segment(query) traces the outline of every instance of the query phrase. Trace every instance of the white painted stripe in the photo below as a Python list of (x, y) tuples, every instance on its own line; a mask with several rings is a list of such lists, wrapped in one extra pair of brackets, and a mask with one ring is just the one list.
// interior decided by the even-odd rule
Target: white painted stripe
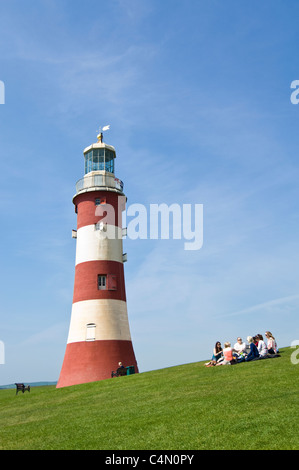
[(122, 229), (111, 225), (103, 226), (103, 230), (97, 230), (95, 225), (88, 225), (78, 229), (77, 234), (76, 257), (76, 265), (80, 263), (89, 261), (106, 260), (121, 262), (123, 261)]
[(87, 327), (88, 324), (95, 324), (95, 340), (131, 340), (127, 310), (127, 306), (126, 302), (120, 300), (102, 299), (98, 299), (94, 300), (88, 300), (74, 303), (72, 307), (72, 312), (68, 338), (67, 343), (86, 341)]

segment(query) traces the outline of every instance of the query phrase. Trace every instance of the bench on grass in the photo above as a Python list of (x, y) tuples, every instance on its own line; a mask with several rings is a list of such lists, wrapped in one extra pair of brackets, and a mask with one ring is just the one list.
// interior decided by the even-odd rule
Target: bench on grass
[(16, 393), (17, 395), (19, 391), (23, 391), (21, 392), (24, 393), (26, 391), (30, 392), (30, 385), (26, 386), (25, 385), (24, 383), (15, 383), (16, 387)]
[(111, 373), (111, 377), (116, 377), (123, 376), (127, 375), (127, 371), (126, 368), (122, 367), (120, 367), (114, 372), (113, 370)]
[(127, 367), (120, 367), (115, 371), (117, 372), (112, 371), (111, 373), (111, 377), (117, 377), (122, 376), (131, 375), (135, 373), (135, 367), (133, 366), (129, 366)]

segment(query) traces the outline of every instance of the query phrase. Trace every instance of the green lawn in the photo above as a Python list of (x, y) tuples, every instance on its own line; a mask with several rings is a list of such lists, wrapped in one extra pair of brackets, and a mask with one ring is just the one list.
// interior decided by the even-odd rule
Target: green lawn
[(230, 366), (204, 368), (203, 362), (190, 364), (88, 384), (59, 389), (52, 386), (32, 388), (30, 393), (15, 395), (15, 390), (0, 390), (0, 449), (91, 449), (114, 450), (185, 450), (208, 449), (299, 449), (299, 365), (293, 365), (290, 360), (292, 349), (286, 348), (281, 351), (281, 357)]

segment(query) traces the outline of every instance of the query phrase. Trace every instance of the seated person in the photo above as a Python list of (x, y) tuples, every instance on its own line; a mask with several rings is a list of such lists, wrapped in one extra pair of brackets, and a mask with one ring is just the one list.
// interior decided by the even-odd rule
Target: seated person
[(126, 370), (122, 363), (123, 362), (119, 362), (118, 365), (117, 374), (123, 376), (121, 375), (126, 375)]
[(259, 339), (257, 336), (258, 335), (254, 336), (253, 337), (253, 341), (257, 348), (258, 345)]
[(271, 354), (277, 354), (278, 352), (277, 344), (275, 339), (271, 332), (267, 331), (266, 331), (265, 335), (268, 341), (267, 342), (268, 353)]
[(257, 335), (258, 340), (258, 344), (257, 349), (258, 349), (259, 355), (261, 358), (266, 358), (268, 354), (268, 350), (266, 344), (263, 339), (263, 336), (260, 334)]
[(213, 350), (213, 355), (211, 361), (205, 364), (205, 366), (210, 366), (214, 365), (218, 362), (222, 360), (223, 356), (223, 350), (219, 341), (217, 341)]
[(236, 362), (233, 355), (234, 350), (231, 346), (231, 344), (230, 342), (226, 342), (224, 345), (223, 353), (224, 357), (223, 361), (219, 362), (215, 365), (223, 365), (232, 364), (236, 363)]
[(126, 375), (127, 372), (125, 367), (123, 366), (122, 362), (120, 362), (118, 363), (118, 367), (116, 371), (117, 372), (112, 371), (111, 376), (111, 377), (115, 377), (122, 376)]
[(238, 356), (243, 355), (245, 353), (246, 349), (246, 343), (241, 340), (243, 339), (239, 337), (237, 339), (237, 343), (235, 343), (234, 348), (234, 349)]
[(247, 339), (250, 349), (250, 351), (245, 359), (246, 362), (248, 362), (252, 360), (255, 360), (259, 358), (259, 353), (257, 348), (254, 342), (254, 338), (250, 336), (248, 336)]

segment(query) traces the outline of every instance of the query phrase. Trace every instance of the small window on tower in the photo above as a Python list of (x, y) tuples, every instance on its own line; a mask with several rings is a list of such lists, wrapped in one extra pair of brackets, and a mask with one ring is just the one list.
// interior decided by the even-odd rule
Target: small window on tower
[(86, 341), (95, 341), (95, 336), (96, 324), (92, 323), (90, 323), (86, 325)]
[(100, 198), (96, 198), (95, 201), (95, 205), (97, 206), (99, 205), (106, 204), (106, 198), (104, 197)]
[(106, 275), (98, 275), (98, 290), (106, 290), (106, 289), (107, 282)]

